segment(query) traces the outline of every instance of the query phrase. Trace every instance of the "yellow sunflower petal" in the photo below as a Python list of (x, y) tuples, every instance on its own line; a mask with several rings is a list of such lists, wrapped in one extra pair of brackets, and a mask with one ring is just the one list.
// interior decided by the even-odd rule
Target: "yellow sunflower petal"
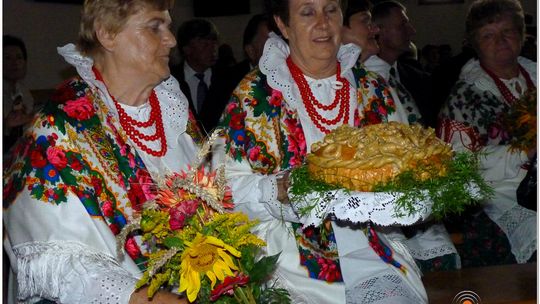
[(233, 274), (231, 270), (223, 261), (219, 261), (213, 265), (213, 270), (214, 272), (217, 276), (219, 280), (223, 280), (224, 279), (224, 275), (233, 276)]
[(222, 247), (226, 245), (223, 241), (215, 237), (211, 236), (206, 236), (206, 243), (211, 244), (218, 247)]
[(206, 276), (210, 279), (211, 283), (211, 288), (213, 289), (216, 283), (216, 276), (213, 271), (210, 271), (210, 270), (206, 272)]
[(189, 282), (189, 286), (187, 290), (187, 293), (188, 299), (191, 303), (192, 302), (196, 299), (201, 286), (200, 277), (199, 273), (193, 271), (189, 273), (190, 277)]
[(233, 269), (237, 269), (237, 267), (234, 263), (234, 262), (229, 254), (228, 254), (224, 251), (223, 250), (219, 250), (218, 253), (220, 257), (221, 257), (225, 264), (229, 266), (229, 267)]
[(185, 291), (188, 287), (189, 286), (188, 277), (189, 272), (187, 269), (187, 259), (184, 259), (181, 264), (181, 265), (180, 286), (178, 290), (180, 292), (181, 292)]

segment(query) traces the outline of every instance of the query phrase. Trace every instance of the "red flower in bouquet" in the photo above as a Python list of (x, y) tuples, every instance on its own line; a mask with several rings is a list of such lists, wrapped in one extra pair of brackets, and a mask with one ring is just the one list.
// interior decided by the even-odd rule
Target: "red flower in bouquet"
[(228, 295), (234, 295), (234, 288), (237, 286), (245, 286), (249, 281), (249, 277), (242, 274), (238, 274), (237, 276), (229, 276), (224, 279), (223, 283), (217, 285), (211, 292), (210, 300), (215, 301), (225, 294)]
[(178, 230), (183, 228), (187, 219), (188, 219), (196, 213), (199, 204), (197, 200), (191, 200), (183, 202), (175, 207), (169, 209), (169, 216), (170, 214), (169, 223), (171, 230)]
[(129, 256), (133, 259), (137, 258), (141, 253), (139, 248), (136, 242), (133, 237), (129, 238), (128, 238), (125, 245), (125, 248)]

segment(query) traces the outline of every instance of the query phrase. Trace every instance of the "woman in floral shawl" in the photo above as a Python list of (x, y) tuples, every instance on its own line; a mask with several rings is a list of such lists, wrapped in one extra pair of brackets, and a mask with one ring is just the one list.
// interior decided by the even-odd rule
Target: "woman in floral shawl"
[[(127, 254), (123, 260), (117, 260), (115, 237), (147, 200), (153, 197), (153, 180), (157, 175), (185, 169), (198, 153), (192, 136), (198, 133), (190, 117), (187, 102), (174, 78), (169, 77), (168, 56), (176, 41), (169, 29), (171, 2), (139, 0), (127, 2), (118, 0), (100, 1), (87, 0), (84, 5), (78, 45), (69, 44), (58, 49), (65, 60), (76, 68), (79, 76), (64, 82), (36, 118), (12, 153), (13, 159), (4, 171), (4, 223), (7, 233), (4, 244), (9, 256), (13, 273), (11, 277), (10, 300), (21, 302), (49, 301), (60, 303), (147, 303), (146, 291), (133, 293), (137, 281), (145, 265), (144, 248), (132, 235), (124, 246)], [(152, 303), (179, 301), (176, 295), (160, 291)]]
[(480, 0), (472, 4), (466, 20), (466, 30), (468, 38), (478, 54), (478, 59), (472, 59), (462, 69), (461, 74), (440, 114), (438, 133), (441, 138), (453, 145), (454, 149), (477, 151), (482, 153), (481, 174), (495, 190), (494, 196), (486, 202), (483, 209), (485, 213), (471, 218), (465, 231), (464, 250), (462, 257), (465, 266), (480, 266), (513, 262), (524, 263), (531, 258), (536, 250), (537, 240), (536, 212), (517, 205), (516, 190), (527, 172), (525, 168), (528, 162), (536, 153), (536, 144), (524, 150), (511, 148), (511, 138), (505, 116), (521, 103), (517, 100), (528, 91), (536, 89), (537, 75), (537, 64), (519, 56), (524, 39), (524, 16), (520, 3), (515, 0)]
[[(290, 292), (293, 303), (349, 303), (381, 301), (387, 303), (423, 303), (427, 301), (425, 291), (412, 260), (405, 249), (394, 252), (394, 259), (409, 270), (405, 273), (381, 259), (369, 244), (367, 235), (361, 230), (341, 227), (330, 221), (324, 237), (318, 228), (302, 227), (294, 210), (287, 202), (288, 170), (302, 164), (312, 144), (321, 140), (327, 133), (343, 124), (357, 126), (385, 122), (397, 116), (395, 105), (386, 87), (353, 69), (361, 50), (351, 44), (340, 47), (342, 18), (341, 2), (333, 0), (284, 0), (280, 1), (267, 1), (268, 10), (285, 40), (272, 33), (267, 41), (259, 65), (244, 78), (234, 92), (230, 103), (227, 107), (222, 122), (225, 132), (226, 170), (237, 208), (260, 221), (257, 232), (267, 243), (267, 255), (281, 253), (274, 279), (276, 283)], [(386, 236), (381, 236), (382, 241), (390, 243)]]

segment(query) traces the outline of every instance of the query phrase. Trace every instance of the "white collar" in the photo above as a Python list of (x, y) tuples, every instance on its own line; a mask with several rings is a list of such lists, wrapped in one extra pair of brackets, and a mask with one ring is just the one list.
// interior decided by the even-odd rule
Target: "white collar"
[[(196, 74), (198, 74), (198, 72), (196, 72), (185, 60), (184, 65), (184, 75), (187, 76), (195, 77)], [(206, 77), (210, 72), (211, 74), (211, 68), (207, 68), (202, 74), (204, 74), (206, 79)]]
[[(276, 34), (272, 32), (266, 42), (262, 56), (259, 62), (259, 67), (262, 73), (267, 76), (267, 81), (270, 87), (281, 92), (285, 98), (295, 109), (301, 101), (299, 89), (294, 85), (294, 81), (287, 65), (286, 60), (290, 53), (289, 47), (285, 41)], [(350, 69), (355, 65), (360, 54), (360, 48), (351, 43), (346, 45), (342, 45), (338, 51), (337, 58), (341, 65), (341, 76), (347, 78), (349, 82), (354, 83), (354, 77)]]
[[(162, 112), (162, 116), (164, 120), (165, 133), (168, 138), (175, 138), (180, 134), (185, 132), (188, 119), (188, 113), (189, 107), (187, 99), (180, 89), (179, 85), (176, 79), (172, 76), (163, 81), (154, 88), (159, 101)], [(97, 90), (112, 113), (118, 117), (117, 111), (105, 85), (101, 81), (97, 80), (93, 71), (92, 72), (93, 59), (82, 55), (76, 48), (75, 44), (69, 44), (57, 48), (59, 54), (70, 64), (75, 67), (81, 78), (92, 88)]]

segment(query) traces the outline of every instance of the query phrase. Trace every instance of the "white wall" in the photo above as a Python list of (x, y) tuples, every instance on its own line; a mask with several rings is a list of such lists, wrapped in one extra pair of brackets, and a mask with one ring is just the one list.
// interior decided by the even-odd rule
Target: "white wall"
[[(29, 55), (27, 83), (30, 88), (34, 89), (53, 88), (62, 81), (69, 72), (69, 66), (56, 54), (56, 47), (76, 41), (81, 5), (36, 2), (32, 0), (3, 0), (3, 33), (19, 36), (26, 42)], [(461, 4), (418, 5), (418, 0), (401, 0), (408, 9), (408, 14), (417, 30), (416, 42), (419, 48), (429, 43), (437, 44), (446, 43), (450, 44), (455, 52), (459, 51), (464, 29), (464, 19), (467, 7), (472, 0), (467, 0)], [(240, 15), (236, 16), (208, 18), (218, 26), (223, 41), (233, 46), (237, 60), (241, 60), (243, 56), (241, 48), (243, 29), (251, 15)], [(174, 32), (183, 21), (192, 18), (192, 0), (177, 0), (172, 13)], [(525, 11), (533, 15), (537, 23), (537, 5), (536, 0), (521, 0)], [(252, 14), (263, 12), (263, 0), (250, 0)]]

